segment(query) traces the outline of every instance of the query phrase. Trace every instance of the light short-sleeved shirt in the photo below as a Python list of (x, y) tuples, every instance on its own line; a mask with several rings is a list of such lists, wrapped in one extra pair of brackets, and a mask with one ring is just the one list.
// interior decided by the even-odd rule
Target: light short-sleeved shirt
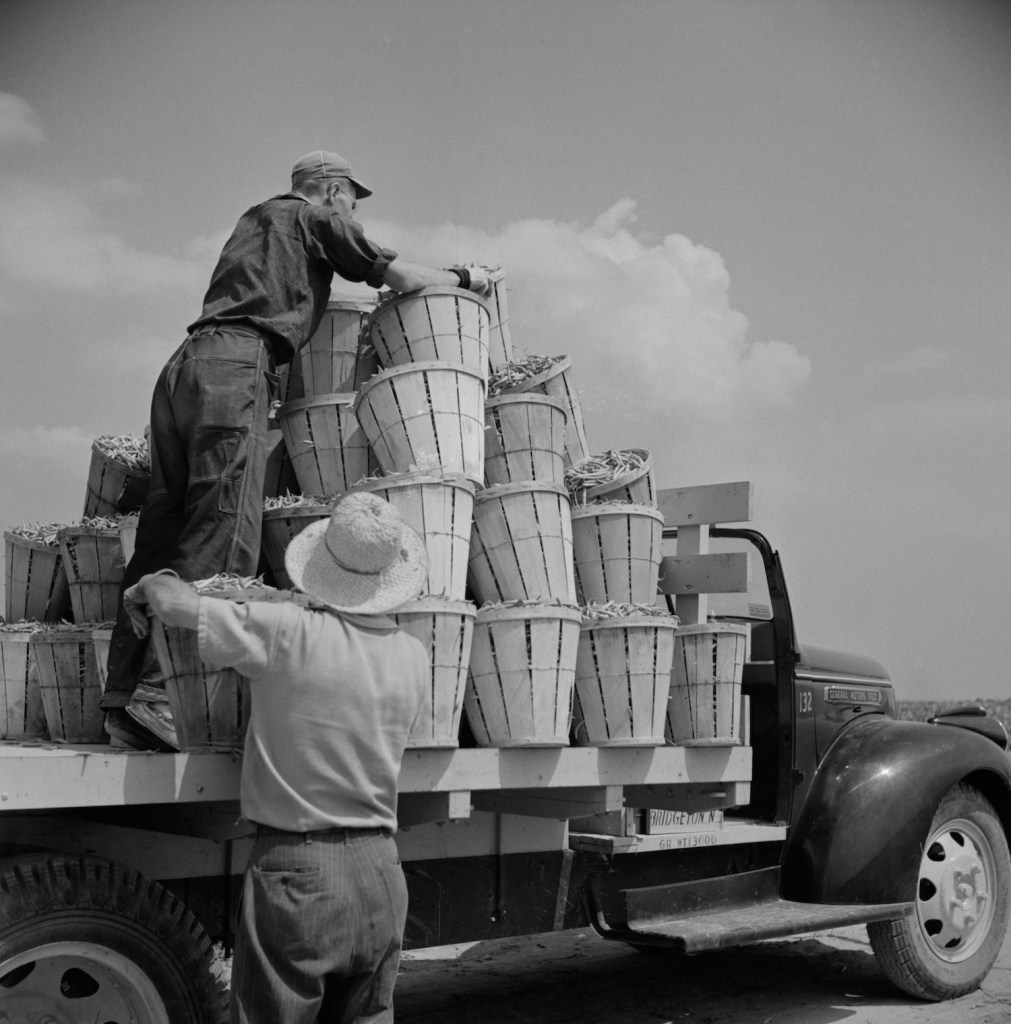
[(419, 640), (399, 629), (392, 618), (381, 616), (344, 616), (332, 612), (307, 609), (291, 603), (250, 602), (245, 604), (204, 596), (199, 601), (198, 639), (201, 658), (210, 668), (232, 667), (249, 680), (252, 698), (242, 766), (241, 803), (243, 817), (257, 823), (297, 832), (332, 828), (396, 828), (397, 785), (402, 756), (425, 693), (429, 674), (427, 652)]

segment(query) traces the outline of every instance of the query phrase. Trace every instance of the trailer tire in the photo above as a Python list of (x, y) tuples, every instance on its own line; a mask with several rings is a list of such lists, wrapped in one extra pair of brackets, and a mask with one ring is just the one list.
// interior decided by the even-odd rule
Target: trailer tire
[(206, 932), (185, 905), (161, 885), (120, 864), (96, 858), (37, 854), (0, 861), (0, 1003), (11, 1020), (44, 1020), (59, 1024), (81, 1021), (133, 1021), (139, 1024), (224, 1024), (228, 1016), (228, 990)]
[(877, 961), (888, 979), (904, 992), (925, 1000), (938, 1001), (960, 997), (978, 988), (995, 962), (1004, 941), (1008, 925), (1011, 882), (1011, 859), (1003, 826), (989, 801), (975, 788), (961, 783), (952, 788), (940, 803), (924, 845), (914, 902), (916, 908), (911, 916), (868, 924), (867, 931)]

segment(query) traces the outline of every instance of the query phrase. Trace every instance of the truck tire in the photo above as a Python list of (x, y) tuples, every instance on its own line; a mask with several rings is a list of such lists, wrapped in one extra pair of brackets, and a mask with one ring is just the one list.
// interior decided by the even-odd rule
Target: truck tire
[(879, 965), (892, 984), (915, 997), (935, 1001), (955, 998), (978, 989), (1000, 952), (1008, 928), (1011, 860), (1003, 828), (991, 804), (977, 789), (961, 783), (948, 791), (936, 812), (922, 854), (912, 916), (867, 924), (867, 934)]
[(119, 864), (92, 857), (33, 854), (0, 862), (0, 1021), (44, 1021), (55, 1024), (85, 1021), (140, 1024), (224, 1024), (228, 1016), (227, 986), (219, 976), (210, 939), (192, 913), (164, 887)]

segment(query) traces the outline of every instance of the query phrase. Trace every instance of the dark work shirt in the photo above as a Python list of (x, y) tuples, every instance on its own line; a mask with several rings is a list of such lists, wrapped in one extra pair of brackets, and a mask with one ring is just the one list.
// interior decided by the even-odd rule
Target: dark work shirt
[(358, 223), (326, 207), (314, 205), (298, 195), (284, 194), (258, 204), (242, 215), (221, 253), (205, 297), (201, 316), (187, 330), (210, 325), (232, 325), (258, 331), (266, 342), (277, 365), (289, 362), (299, 347), (314, 333), (326, 310), (333, 273), (351, 282), (363, 282), (378, 290), (386, 269), (397, 254), (368, 240)]

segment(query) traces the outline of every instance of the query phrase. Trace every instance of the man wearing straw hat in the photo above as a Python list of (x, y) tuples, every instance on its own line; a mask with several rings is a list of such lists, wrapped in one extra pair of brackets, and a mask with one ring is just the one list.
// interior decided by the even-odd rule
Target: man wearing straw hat
[(140, 632), (148, 630), (147, 610), (168, 625), (196, 629), (201, 659), (212, 668), (232, 667), (249, 679), (252, 698), (241, 776), (241, 815), (256, 826), (256, 838), (244, 879), (232, 973), (232, 1021), (236, 1024), (280, 1024), (318, 1020), (389, 1022), (407, 910), (406, 885), (395, 845), (397, 784), (403, 752), (423, 698), (429, 674), (426, 649), (385, 614), (420, 593), (428, 569), (424, 542), (382, 497), (354, 492), (338, 500), (329, 519), (313, 523), (290, 541), (285, 566), (295, 586), (325, 608), (270, 602), (239, 603), (201, 595), (168, 571), (145, 576), (126, 593), (126, 606)]
[[(157, 380), (151, 407), (151, 486), (137, 525), (134, 556), (125, 571), (122, 592), (149, 573), (168, 567), (190, 582), (226, 573), (248, 578), (258, 572), (268, 423), (276, 386), (275, 368), (289, 362), (317, 328), (326, 310), (333, 276), (405, 293), (428, 286), (460, 286), (486, 295), (494, 286), (484, 268), (439, 269), (408, 261), (368, 239), (352, 216), (359, 200), (372, 194), (341, 155), (319, 149), (301, 157), (292, 168), (290, 191), (251, 208), (241, 218), (224, 247), (205, 296), (202, 313)], [(107, 731), (115, 744), (142, 749), (175, 747), (174, 730), (154, 654), (134, 635), (121, 605), (110, 644), (106, 689), (101, 700)]]

